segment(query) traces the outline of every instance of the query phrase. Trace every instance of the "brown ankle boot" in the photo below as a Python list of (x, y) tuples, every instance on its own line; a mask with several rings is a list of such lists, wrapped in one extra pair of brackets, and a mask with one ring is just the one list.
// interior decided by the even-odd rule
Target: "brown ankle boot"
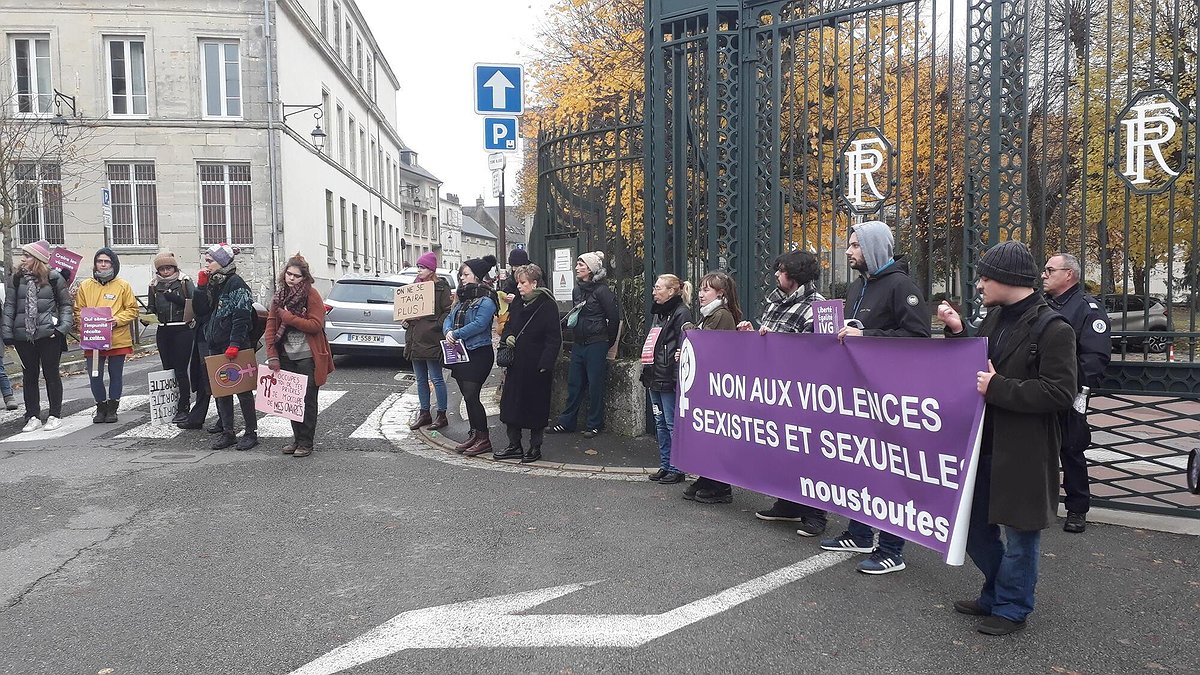
[(464, 441), (455, 446), (455, 451), (460, 454), (470, 447), (475, 444), (477, 436), (476, 430), (472, 429), (469, 432), (468, 438)]
[(492, 451), (492, 446), (490, 440), (489, 432), (483, 431), (477, 433), (475, 443), (462, 452), (463, 456), (472, 457)]
[(433, 420), (428, 409), (421, 410), (417, 419), (413, 423), (409, 425), (409, 430), (417, 430), (424, 426), (431, 424)]
[(436, 430), (444, 428), (449, 425), (445, 410), (438, 410), (436, 415), (433, 420), (432, 424), (428, 428), (431, 430)]

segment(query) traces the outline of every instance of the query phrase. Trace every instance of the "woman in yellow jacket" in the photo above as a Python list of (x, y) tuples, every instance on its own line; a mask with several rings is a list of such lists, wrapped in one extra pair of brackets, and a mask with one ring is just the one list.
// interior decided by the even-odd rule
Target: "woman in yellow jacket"
[[(75, 325), (82, 331), (81, 312), (83, 308), (111, 307), (112, 339), (108, 349), (100, 350), (98, 362), (93, 365), (94, 352), (85, 349), (85, 358), (90, 379), (91, 390), (96, 403), (96, 412), (93, 418), (94, 423), (114, 423), (118, 421), (117, 412), (123, 388), (123, 368), (126, 356), (133, 351), (132, 325), (140, 313), (131, 286), (118, 276), (120, 269), (119, 258), (110, 248), (104, 247), (95, 252), (93, 276), (82, 281), (75, 299), (74, 308)], [(107, 363), (109, 382), (106, 390), (103, 374)]]

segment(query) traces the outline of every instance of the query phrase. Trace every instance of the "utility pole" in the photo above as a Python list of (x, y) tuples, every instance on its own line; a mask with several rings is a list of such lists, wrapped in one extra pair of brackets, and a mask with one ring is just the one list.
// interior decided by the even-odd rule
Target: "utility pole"
[(501, 168), (499, 203), (499, 214), (498, 218), (499, 224), (498, 240), (499, 248), (499, 259), (501, 265), (506, 264), (507, 258), (507, 248), (505, 218), (506, 214), (505, 203), (505, 171)]

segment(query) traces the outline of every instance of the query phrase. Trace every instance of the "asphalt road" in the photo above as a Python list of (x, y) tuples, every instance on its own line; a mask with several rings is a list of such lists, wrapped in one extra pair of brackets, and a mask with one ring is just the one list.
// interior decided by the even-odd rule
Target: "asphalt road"
[[(481, 607), (439, 616), (409, 624), (393, 642), (411, 647), (355, 667), (347, 673), (883, 672), (1124, 673), (1143, 671), (1200, 672), (1200, 560), (1196, 538), (1094, 524), (1081, 536), (1050, 529), (1045, 535), (1037, 609), (1024, 633), (998, 639), (975, 633), (973, 619), (952, 613), (951, 600), (973, 597), (980, 579), (974, 567), (948, 568), (933, 553), (909, 547), (907, 571), (882, 577), (858, 575), (849, 558), (636, 646), (617, 646), (620, 627), (640, 625), (638, 616), (661, 614), (820, 554), (816, 542), (752, 517), (770, 498), (738, 491), (733, 505), (702, 506), (678, 498), (683, 485), (527, 475), (452, 464), (409, 452), (394, 430), (403, 416), (404, 364), (343, 358), (325, 391), (341, 392), (321, 413), (316, 454), (304, 460), (283, 456), (278, 437), (249, 452), (209, 451), (203, 431), (162, 438), (140, 437), (145, 412), (126, 412), (119, 425), (86, 426), (64, 437), (37, 442), (13, 441), (20, 419), (0, 423), (0, 673), (289, 673), (405, 612), (569, 584), (597, 582), (527, 610), (532, 615), (626, 615), (629, 619), (546, 617), (530, 632)], [(85, 378), (69, 381), (67, 413), (89, 414)], [(152, 356), (129, 366), (130, 395), (145, 394), (145, 372), (158, 367)], [(551, 646), (568, 623), (586, 627), (570, 646)], [(390, 424), (393, 433), (371, 433)]]

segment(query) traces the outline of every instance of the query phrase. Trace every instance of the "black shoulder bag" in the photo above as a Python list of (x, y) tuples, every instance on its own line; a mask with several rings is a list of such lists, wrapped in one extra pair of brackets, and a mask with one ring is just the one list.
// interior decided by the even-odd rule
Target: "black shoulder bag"
[[(504, 368), (510, 367), (515, 359), (515, 344), (513, 346), (507, 345), (507, 338), (500, 345), (497, 352), (495, 360), (497, 366)], [(529, 318), (516, 337), (514, 343), (519, 339), (536, 315), (542, 309), (540, 305)], [(543, 300), (542, 305), (547, 304)]]

